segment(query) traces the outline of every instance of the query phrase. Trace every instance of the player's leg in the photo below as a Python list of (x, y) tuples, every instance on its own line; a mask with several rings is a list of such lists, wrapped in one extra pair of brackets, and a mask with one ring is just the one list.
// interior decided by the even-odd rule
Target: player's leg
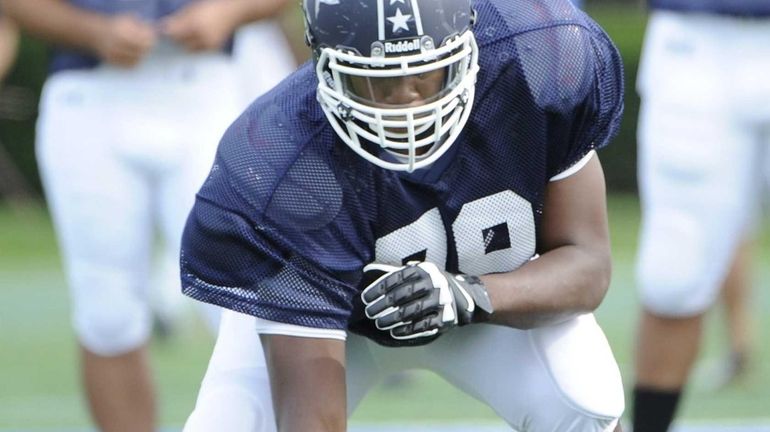
[[(276, 428), (268, 371), (257, 328), (257, 318), (227, 310), (223, 310), (217, 342), (199, 392), (195, 408), (185, 424), (184, 432), (210, 432), (214, 430), (233, 432), (275, 432)], [(370, 348), (370, 343), (355, 335), (349, 335), (346, 349), (347, 355), (346, 364), (348, 409), (351, 413), (366, 393), (382, 376)], [(260, 321), (264, 325), (273, 327), (282, 325)]]
[[(643, 308), (636, 348), (636, 384), (634, 392), (634, 429), (638, 431), (665, 431), (670, 423), (699, 349), (703, 314), (715, 301), (737, 244), (744, 230), (756, 175), (754, 160), (757, 147), (753, 135), (734, 120), (718, 84), (723, 78), (712, 65), (715, 57), (707, 39), (715, 33), (701, 25), (675, 15), (658, 14), (652, 17), (640, 79), (640, 88), (643, 98), (639, 130), (639, 171), (642, 196), (642, 225), (637, 275)], [(670, 49), (673, 40), (692, 46), (691, 55)]]
[(156, 417), (155, 395), (147, 346), (143, 345), (122, 354), (110, 355), (98, 354), (81, 345), (81, 358), (83, 379), (90, 412), (99, 429), (108, 432), (153, 431)]
[(740, 357), (746, 357), (750, 350), (751, 330), (748, 308), (748, 300), (750, 283), (752, 252), (751, 240), (745, 239), (739, 247), (730, 270), (723, 286), (722, 293), (722, 299), (724, 303), (731, 349), (733, 353), (738, 353)]
[(427, 347), (421, 362), (465, 392), (487, 404), (516, 430), (575, 432), (610, 432), (615, 430), (624, 408), (623, 389), (619, 370), (607, 341), (592, 315), (584, 315), (561, 324), (525, 331), (500, 326), (478, 325), (459, 328), (445, 335)]
[[(676, 135), (687, 116), (678, 114), (676, 132), (665, 125), (666, 120), (658, 118), (645, 125), (645, 130), (654, 132), (657, 147), (668, 147), (667, 151), (642, 157), (651, 164), (641, 171), (656, 174), (647, 180), (644, 197), (641, 241), (637, 273), (643, 308), (636, 351), (636, 380), (634, 416), (637, 430), (665, 430), (673, 417), (677, 404), (699, 350), (703, 315), (715, 301), (736, 247), (745, 226), (745, 209), (750, 207), (747, 192), (752, 181), (750, 139), (739, 137), (739, 130), (725, 137), (724, 129), (710, 128), (700, 122), (692, 124), (707, 134), (694, 137), (695, 130)], [(714, 154), (709, 156), (694, 154), (686, 161), (679, 161), (679, 172), (672, 154), (678, 145), (686, 142)], [(728, 152), (718, 150), (724, 142), (730, 142), (733, 148)], [(673, 118), (658, 107), (657, 115)], [(691, 141), (684, 135), (689, 135), (696, 140)], [(706, 135), (718, 141), (708, 140)]]
[(749, 299), (751, 284), (751, 270), (752, 248), (751, 241), (747, 235), (741, 243), (736, 253), (729, 271), (721, 290), (721, 298), (724, 309), (724, 314), (729, 342), (729, 351), (725, 357), (721, 373), (717, 378), (717, 387), (722, 387), (732, 383), (743, 375), (746, 370), (751, 352), (751, 324), (749, 306)]
[(353, 413), (367, 393), (377, 384), (392, 374), (405, 370), (417, 368), (418, 364), (415, 360), (416, 348), (385, 348), (361, 336), (348, 332), (346, 347), (346, 367), (347, 401), (348, 416)]
[[(91, 412), (98, 426), (104, 431), (150, 431), (154, 429), (155, 417), (155, 401), (147, 346), (150, 324), (145, 295), (139, 292), (147, 285), (147, 272), (143, 261), (149, 257), (149, 248), (144, 244), (126, 248), (127, 244), (109, 241), (123, 235), (119, 233), (115, 236), (106, 234), (98, 227), (120, 231), (128, 228), (128, 224), (142, 220), (139, 215), (134, 222), (119, 218), (110, 221), (100, 221), (90, 224), (93, 219), (83, 218), (73, 222), (92, 231), (100, 240), (87, 239), (82, 236), (70, 240), (62, 239), (63, 254), (69, 254), (68, 265), (74, 305), (75, 325), (81, 345), (83, 380)], [(65, 244), (76, 242), (85, 247), (99, 247), (80, 255)], [(126, 254), (105, 252), (110, 249), (123, 249)], [(124, 183), (121, 188), (125, 192), (128, 186)], [(68, 224), (60, 221), (59, 227)], [(149, 228), (144, 234), (149, 238)]]
[(222, 316), (216, 345), (205, 376), (202, 382), (195, 408), (184, 426), (184, 432), (210, 432), (216, 430), (232, 432), (276, 432), (275, 419), (273, 411), (268, 372), (254, 318), (228, 310), (224, 310)]
[(75, 74), (54, 76), (47, 85), (44, 93), (38, 129), (38, 158), (47, 196), (57, 232), (72, 295), (74, 328), (82, 348), (83, 379), (92, 415), (102, 431), (152, 431), (155, 417), (154, 398), (145, 344), (150, 330), (150, 322), (143, 291), (146, 282), (150, 237), (149, 197), (145, 186), (132, 170), (115, 159), (109, 139), (117, 132), (106, 130), (103, 106), (96, 99), (92, 74)]
[[(754, 242), (753, 236), (758, 228), (762, 215), (762, 208), (766, 201), (762, 198), (764, 193), (770, 189), (766, 183), (769, 178), (764, 178), (770, 165), (766, 163), (763, 168), (761, 162), (757, 168), (757, 174), (760, 180), (754, 187), (754, 193), (758, 198), (751, 201), (752, 207), (746, 210), (749, 215), (746, 229), (734, 257), (728, 273), (721, 290), (721, 299), (723, 306), (729, 344), (729, 352), (723, 362), (722, 376), (717, 376), (717, 387), (725, 386), (730, 384), (745, 374), (749, 364), (753, 346), (753, 324), (750, 306), (750, 299), (752, 288), (752, 271)], [(765, 144), (761, 145), (758, 161), (768, 161), (770, 157), (770, 133), (765, 132)]]

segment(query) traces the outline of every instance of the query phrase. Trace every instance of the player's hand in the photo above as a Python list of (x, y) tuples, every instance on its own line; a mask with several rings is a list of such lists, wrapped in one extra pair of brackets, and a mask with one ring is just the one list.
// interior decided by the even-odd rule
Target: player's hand
[(102, 30), (101, 35), (95, 42), (95, 50), (98, 57), (104, 62), (123, 67), (133, 67), (152, 49), (156, 41), (156, 34), (152, 25), (141, 20), (131, 14), (122, 14), (106, 18), (105, 24)]
[(160, 28), (162, 33), (184, 46), (188, 50), (194, 52), (216, 50), (221, 49), (233, 34), (237, 26), (236, 20), (229, 8), (229, 2), (216, 0), (204, 0), (191, 3), (174, 14), (161, 21)]
[(455, 327), (488, 320), (494, 311), (485, 287), (478, 277), (452, 274), (429, 262), (419, 262), (397, 267), (374, 263), (364, 267), (364, 272), (379, 271), (385, 273), (366, 287), (362, 293), (366, 316), (373, 321), (378, 329), (388, 331), (391, 337), (398, 340), (429, 338)]

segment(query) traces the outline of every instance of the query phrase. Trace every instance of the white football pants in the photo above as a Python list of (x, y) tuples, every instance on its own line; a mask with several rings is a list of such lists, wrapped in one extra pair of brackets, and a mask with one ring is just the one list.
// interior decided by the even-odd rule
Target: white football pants
[[(178, 255), (182, 230), (196, 193), (210, 169), (219, 139), (244, 106), (238, 71), (231, 57), (222, 53), (190, 54), (166, 41), (162, 41), (136, 68), (126, 69), (104, 65), (88, 70), (62, 71), (51, 76), (44, 86), (38, 123), (37, 156), (43, 182), (59, 240), (73, 301), (73, 323), (80, 342), (90, 351), (102, 355), (116, 355), (135, 349), (148, 339), (152, 317), (148, 305), (151, 259), (156, 227), (163, 239), (166, 276), (162, 278), (179, 300)], [(218, 312), (210, 306), (209, 321), (218, 321)], [(280, 69), (288, 73), (290, 63)]]
[(654, 12), (649, 22), (639, 77), (638, 88), (643, 100), (639, 123), (639, 172), (643, 217), (637, 271), (641, 299), (648, 310), (664, 316), (690, 316), (703, 312), (715, 301), (736, 249), (762, 200), (763, 173), (769, 169), (770, 126), (770, 19), (757, 20), (668, 12)]
[[(351, 413), (368, 391), (388, 374), (410, 369), (427, 369), (433, 371), (464, 392), (487, 404), (519, 432), (570, 432), (613, 431), (624, 408), (624, 395), (619, 370), (603, 333), (591, 315), (585, 315), (559, 325), (526, 331), (484, 324), (455, 329), (428, 346), (411, 348), (385, 348), (356, 335), (347, 335), (347, 362), (348, 408)], [(199, 394), (196, 406), (185, 427), (184, 432), (272, 432), (276, 431), (267, 368), (253, 317), (224, 310), (218, 340)]]

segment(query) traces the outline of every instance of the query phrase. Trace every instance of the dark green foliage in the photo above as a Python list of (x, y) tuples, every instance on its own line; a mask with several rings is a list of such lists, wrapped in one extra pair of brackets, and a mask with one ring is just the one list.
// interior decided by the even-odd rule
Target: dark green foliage
[(624, 60), (626, 86), (625, 93), (625, 113), (619, 134), (613, 143), (600, 153), (609, 189), (613, 191), (636, 191), (636, 128), (639, 109), (639, 98), (635, 89), (636, 79), (646, 19), (646, 12), (640, 5), (620, 5), (616, 3), (608, 5), (592, 7), (589, 2), (589, 14), (602, 25), (609, 34), (619, 49)]
[[(2, 85), (4, 89), (0, 90), (0, 95), (5, 98), (4, 105), (15, 105), (11, 108), (13, 114), (4, 118), (0, 115), (0, 141), (24, 176), (34, 189), (39, 191), (40, 185), (34, 154), (34, 144), (35, 124), (37, 111), (36, 102), (39, 98), (41, 88), (46, 75), (47, 53), (45, 46), (39, 41), (26, 37), (22, 37), (19, 51), (19, 56), (10, 74)], [(13, 103), (8, 101), (14, 99)]]

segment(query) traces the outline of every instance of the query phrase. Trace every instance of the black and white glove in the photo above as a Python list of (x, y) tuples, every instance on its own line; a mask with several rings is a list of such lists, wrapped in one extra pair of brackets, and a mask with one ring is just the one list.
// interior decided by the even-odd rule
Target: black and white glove
[(436, 335), (447, 331), (454, 327), (489, 320), (493, 310), (487, 291), (479, 278), (474, 276), (458, 275), (447, 272), (430, 262), (413, 262), (402, 267), (398, 267), (375, 263), (367, 265), (364, 269), (365, 273), (376, 271), (384, 273), (365, 288), (361, 295), (365, 308), (366, 317), (374, 321), (377, 328), (389, 332), (392, 338), (398, 340), (408, 340), (420, 338), (434, 339)]

